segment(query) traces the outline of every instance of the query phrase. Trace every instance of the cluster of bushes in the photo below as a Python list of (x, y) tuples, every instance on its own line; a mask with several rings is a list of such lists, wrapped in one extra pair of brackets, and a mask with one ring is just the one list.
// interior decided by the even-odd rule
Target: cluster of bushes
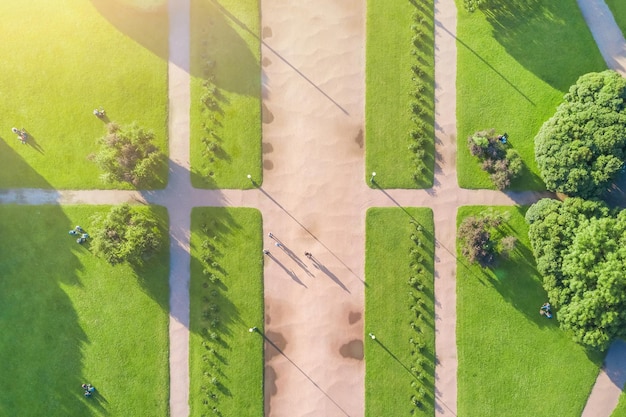
[[(202, 404), (214, 414), (218, 416), (222, 415), (218, 407), (220, 396), (229, 393), (221, 379), (224, 374), (221, 367), (227, 363), (224, 355), (219, 352), (226, 347), (226, 343), (222, 340), (221, 335), (224, 329), (221, 319), (220, 307), (223, 303), (223, 290), (222, 277), (226, 274), (218, 262), (221, 255), (216, 246), (217, 242), (217, 236), (210, 237), (206, 236), (201, 243), (200, 258), (203, 268), (202, 293), (201, 297), (202, 303), (201, 330), (203, 353), (201, 358), (203, 363), (201, 389), (203, 397)], [(208, 225), (202, 224), (202, 232), (207, 235), (211, 229)]]
[(409, 293), (409, 307), (414, 317), (409, 324), (415, 333), (409, 340), (411, 353), (413, 360), (410, 370), (416, 378), (411, 383), (414, 392), (410, 400), (412, 405), (418, 408), (422, 408), (428, 393), (427, 388), (424, 384), (427, 374), (426, 367), (434, 368), (434, 364), (426, 358), (425, 353), (426, 342), (424, 338), (424, 328), (428, 313), (427, 307), (432, 301), (427, 298), (431, 297), (425, 292), (430, 275), (425, 266), (426, 259), (422, 245), (425, 238), (422, 226), (417, 222), (411, 219), (411, 223), (414, 227), (410, 238), (413, 242), (413, 246), (409, 253), (410, 265), (412, 273), (407, 282), (410, 288)]
[(424, 158), (426, 151), (426, 146), (428, 142), (427, 117), (430, 112), (431, 104), (427, 93), (428, 76), (430, 63), (423, 56), (427, 44), (433, 44), (429, 20), (422, 8), (420, 8), (415, 0), (410, 1), (417, 8), (413, 13), (413, 23), (411, 27), (412, 34), (411, 41), (412, 46), (411, 55), (415, 58), (411, 66), (413, 86), (410, 94), (413, 99), (410, 104), (410, 111), (413, 127), (410, 133), (410, 143), (408, 148), (413, 154), (412, 161), (414, 168), (412, 176), (415, 182), (420, 181), (426, 169)]
[(205, 63), (204, 69), (205, 73), (205, 78), (202, 83), (202, 93), (200, 98), (203, 118), (202, 125), (204, 133), (201, 140), (203, 145), (201, 151), (205, 164), (204, 168), (206, 176), (213, 177), (215, 174), (210, 165), (218, 158), (223, 151), (220, 144), (221, 140), (216, 130), (221, 126), (221, 122), (224, 112), (220, 105), (224, 98), (219, 88), (215, 83), (215, 61), (208, 59)]
[(514, 249), (517, 239), (513, 236), (500, 236), (502, 233), (495, 233), (501, 224), (507, 220), (504, 215), (491, 212), (480, 216), (470, 216), (465, 218), (462, 222), (459, 228), (459, 238), (461, 242), (461, 246), (462, 254), (472, 263), (477, 263), (482, 267), (488, 267), (494, 264), (497, 255), (507, 256)]
[(468, 146), (471, 154), (477, 157), (482, 163), (482, 169), (490, 174), (490, 178), (499, 190), (504, 190), (510, 186), (511, 180), (519, 176), (522, 170), (522, 160), (518, 152), (511, 148), (507, 148), (505, 140), (500, 135), (496, 135), (494, 129), (476, 132), (468, 138)]
[(99, 148), (98, 153), (89, 155), (88, 159), (96, 163), (104, 172), (101, 177), (105, 183), (126, 182), (137, 188), (148, 185), (156, 179), (157, 168), (163, 162), (163, 154), (154, 143), (154, 133), (142, 129), (134, 123), (128, 126), (122, 127), (112, 122), (107, 124), (107, 134), (98, 140)]
[(141, 265), (160, 250), (163, 238), (156, 218), (149, 208), (141, 207), (132, 207), (127, 204), (121, 204), (112, 208), (109, 212), (94, 216), (92, 224), (92, 242), (90, 247), (94, 254), (105, 259), (112, 264), (127, 262), (137, 266)]
[(485, 3), (485, 0), (463, 0), (463, 5), (466, 11), (470, 12), (474, 12), (476, 10), (482, 5)]

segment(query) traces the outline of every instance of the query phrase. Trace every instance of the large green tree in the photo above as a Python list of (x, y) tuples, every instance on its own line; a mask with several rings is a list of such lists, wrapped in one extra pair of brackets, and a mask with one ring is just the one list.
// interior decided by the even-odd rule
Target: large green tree
[(535, 138), (535, 156), (543, 179), (549, 190), (586, 198), (602, 195), (622, 167), (626, 148), (626, 112), (625, 108), (626, 90), (626, 80), (616, 72), (608, 70), (600, 73), (591, 73), (581, 76), (568, 92), (552, 117), (543, 125)]
[(546, 199), (539, 201), (528, 210), (526, 218), (530, 225), (529, 234), (538, 269), (543, 276), (544, 287), (548, 293), (550, 301), (558, 308), (558, 319), (561, 327), (572, 331), (576, 340), (588, 346), (605, 349), (614, 338), (626, 336), (626, 211), (613, 212), (602, 202), (571, 198), (563, 202)]
[(104, 172), (101, 176), (104, 182), (110, 183), (117, 182), (127, 182), (136, 187), (148, 185), (156, 178), (157, 169), (163, 158), (163, 154), (154, 143), (154, 133), (143, 130), (134, 123), (128, 126), (121, 127), (114, 123), (107, 124), (108, 134), (98, 140), (100, 146), (98, 152), (90, 157)]
[(152, 256), (160, 249), (162, 241), (162, 235), (158, 226), (158, 221), (147, 207), (132, 207), (126, 203), (113, 207), (109, 212), (94, 216), (92, 227), (92, 239), (91, 248), (96, 255), (102, 257), (112, 264), (127, 262), (136, 265), (140, 265)]

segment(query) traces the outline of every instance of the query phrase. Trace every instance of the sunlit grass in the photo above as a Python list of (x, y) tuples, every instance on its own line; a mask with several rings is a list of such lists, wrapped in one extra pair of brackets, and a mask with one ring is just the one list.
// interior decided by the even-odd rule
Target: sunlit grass
[[(430, 416), (434, 415), (434, 342), (433, 265), (433, 219), (431, 210), (422, 208), (372, 208), (367, 211), (366, 230), (366, 246), (365, 333), (364, 337), (366, 370), (365, 387), (365, 415), (370, 417), (411, 415)], [(420, 250), (423, 257), (424, 272), (421, 276), (424, 287), (420, 293), (425, 303), (423, 308), (424, 316), (418, 320), (408, 296), (409, 292), (419, 292), (408, 284), (409, 278), (417, 273), (412, 267), (412, 256), (409, 252), (417, 246), (410, 238), (416, 231), (413, 221), (420, 224), (424, 230)], [(425, 390), (421, 407), (417, 408), (411, 401), (417, 396), (420, 389)], [(411, 343), (411, 339), (424, 341), (425, 347), (420, 354)], [(420, 381), (414, 369), (423, 369), (424, 377)], [(419, 332), (411, 327), (412, 322), (417, 323), (423, 329)], [(417, 358), (423, 358), (423, 365), (416, 365)], [(373, 340), (368, 336), (370, 332), (377, 337)]]
[(458, 11), (457, 114), (457, 130), (458, 180), (461, 188), (495, 188), (486, 172), (481, 170), (479, 161), (470, 155), (467, 146), (467, 137), (479, 130), (494, 128), (500, 133), (509, 133), (509, 145), (520, 153), (525, 167), (521, 176), (514, 181), (511, 188), (536, 190), (545, 189), (534, 159), (534, 138), (540, 127), (554, 112), (564, 94), (580, 75), (590, 72), (604, 70), (606, 66), (580, 12), (575, 0), (496, 0), (483, 10), (469, 13), (464, 10), (461, 0), (457, 0)]
[[(483, 269), (474, 264), (470, 265), (458, 249), (457, 277), (458, 408), (458, 414), (466, 416), (493, 416), (524, 417), (543, 414), (547, 409), (553, 415), (579, 417), (596, 378), (602, 358), (600, 353), (586, 350), (558, 327), (558, 310), (550, 321), (539, 314), (539, 308), (548, 299), (537, 272), (527, 235), (528, 229), (524, 217), (525, 209), (518, 207), (496, 207), (494, 211), (509, 213), (510, 219), (501, 228), (501, 234), (517, 236), (518, 242), (509, 259), (500, 259), (493, 268)], [(483, 214), (489, 207), (460, 207), (458, 214), (457, 225), (467, 216)]]
[[(94, 163), (87, 160), (87, 156), (97, 150), (96, 139), (106, 134), (105, 124), (91, 113), (95, 107), (103, 106), (110, 120), (123, 124), (135, 121), (142, 127), (155, 133), (159, 147), (167, 153), (167, 59), (161, 55), (167, 56), (167, 15), (165, 11), (133, 14), (133, 26), (128, 27), (120, 13), (127, 10), (115, 2), (68, 0), (61, 4), (43, 0), (5, 0), (0, 3), (0, 14), (4, 18), (0, 30), (0, 53), (3, 57), (2, 72), (0, 79), (0, 167), (0, 188), (21, 187), (68, 188), (129, 188), (124, 185), (105, 185), (99, 178), (101, 173)], [(12, 127), (25, 128), (31, 136), (27, 145), (22, 145), (11, 131)], [(164, 162), (153, 187), (165, 187), (167, 170)], [(159, 25), (158, 36), (150, 36), (155, 25)], [(135, 30), (150, 38), (144, 43)]]
[[(433, 4), (431, 0), (418, 0), (419, 8), (407, 1), (367, 0), (366, 56), (366, 127), (365, 131), (366, 147), (366, 178), (370, 176), (371, 172), (377, 172), (376, 183), (383, 188), (428, 188), (432, 186), (434, 161), (434, 59)], [(426, 140), (424, 162), (425, 170), (416, 180), (412, 177), (416, 167), (412, 160), (413, 154), (408, 148), (412, 141), (409, 133), (417, 128), (411, 117), (419, 118), (425, 123), (424, 134)], [(415, 117), (411, 112), (411, 104), (419, 101), (410, 95), (416, 91), (414, 78), (422, 80), (424, 87), (421, 101), (425, 113)], [(421, 46), (419, 50), (419, 59), (411, 52), (416, 49), (411, 42), (414, 32), (412, 26), (422, 28)], [(412, 66), (418, 64), (426, 72), (421, 78), (412, 72)], [(424, 18), (423, 24), (416, 22), (415, 13)]]

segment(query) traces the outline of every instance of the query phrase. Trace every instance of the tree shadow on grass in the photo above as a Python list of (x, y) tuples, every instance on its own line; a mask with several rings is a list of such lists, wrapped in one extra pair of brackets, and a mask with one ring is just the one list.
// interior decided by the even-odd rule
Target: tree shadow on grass
[(4, 188), (18, 188), (23, 187), (25, 183), (30, 187), (36, 188), (51, 189), (52, 187), (46, 180), (35, 171), (32, 168), (21, 156), (22, 148), (27, 153), (30, 148), (26, 145), (20, 145), (16, 148), (10, 147), (7, 143), (7, 139), (0, 137), (0, 165), (2, 169), (0, 172), (0, 185)]
[[(248, 296), (261, 282), (261, 277), (247, 276), (248, 270), (245, 266), (256, 259), (262, 263), (260, 241), (254, 255), (249, 252), (253, 249), (243, 247), (250, 241), (254, 247), (254, 233), (259, 238), (261, 230), (246, 227), (252, 224), (242, 224), (237, 216), (233, 216), (231, 211), (220, 207), (193, 208), (191, 225), (192, 235), (191, 278), (190, 289), (190, 332), (200, 335), (204, 349), (192, 348), (193, 361), (205, 361), (204, 355), (216, 357), (214, 362), (196, 366), (192, 378), (192, 403), (199, 403), (200, 387), (207, 383), (207, 374), (210, 382), (215, 385), (216, 404), (222, 399), (239, 396), (242, 388), (234, 385), (241, 383), (237, 379), (248, 365), (236, 359), (241, 355), (241, 349), (248, 350), (250, 346), (242, 347), (247, 343), (254, 343), (255, 338), (249, 334), (248, 329), (255, 324), (246, 322), (253, 319), (258, 324), (262, 318), (262, 311), (257, 318), (248, 317), (250, 303), (262, 302), (259, 300), (250, 300)], [(262, 350), (258, 358), (262, 362)], [(247, 279), (254, 279), (253, 283)]]
[[(260, 66), (260, 60), (254, 55), (260, 52), (250, 50), (249, 42), (260, 48), (259, 34), (253, 32), (234, 14), (216, 1), (212, 0), (191, 0), (191, 75), (203, 79), (207, 78), (206, 67), (206, 62), (211, 60), (214, 64), (215, 85), (221, 89), (246, 96), (258, 97), (261, 91)], [(237, 27), (244, 32), (240, 34), (236, 29)]]
[(75, 253), (81, 250), (72, 237), (67, 235), (67, 229), (71, 223), (60, 206), (26, 206), (4, 205), (0, 207), (0, 228), (4, 237), (0, 241), (2, 279), (0, 283), (0, 303), (2, 310), (0, 317), (0, 326), (3, 330), (0, 339), (0, 400), (3, 415), (89, 416), (94, 415), (106, 415), (106, 404), (90, 402), (84, 395), (80, 385), (90, 377), (97, 379), (95, 375), (83, 375), (83, 361), (82, 346), (89, 342), (79, 323), (79, 317), (72, 300), (62, 287), (81, 285), (76, 272), (83, 268)]
[[(565, 93), (581, 74), (604, 69), (598, 66), (602, 62), (594, 60), (579, 60), (580, 56), (589, 56), (588, 48), (593, 45), (590, 33), (574, 1), (532, 0), (489, 0), (482, 10), (492, 28), (494, 38), (524, 67), (552, 87)], [(582, 32), (591, 43), (580, 42)]]
[(168, 31), (165, 29), (169, 27), (167, 0), (157, 2), (153, 5), (149, 6), (132, 5), (128, 0), (91, 0), (91, 2), (98, 12), (122, 33), (129, 37), (165, 61), (169, 60)]

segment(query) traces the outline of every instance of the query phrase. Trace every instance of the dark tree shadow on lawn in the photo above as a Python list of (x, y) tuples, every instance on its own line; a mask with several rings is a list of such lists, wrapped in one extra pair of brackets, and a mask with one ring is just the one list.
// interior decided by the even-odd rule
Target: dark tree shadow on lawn
[(575, 3), (549, 0), (488, 0), (487, 5), (481, 9), (493, 29), (493, 36), (506, 50), (514, 58), (528, 70), (554, 88), (565, 93), (581, 74), (603, 70), (592, 60), (580, 60), (579, 57), (589, 55), (585, 49), (590, 46), (583, 42), (578, 42), (581, 33), (589, 34), (588, 38), (591, 38), (589, 31)]
[(74, 303), (62, 287), (82, 285), (76, 273), (83, 268), (75, 253), (83, 250), (67, 232), (72, 227), (70, 221), (59, 206), (26, 206), (4, 205), (0, 207), (0, 228), (4, 237), (0, 241), (2, 279), (0, 283), (0, 303), (2, 310), (0, 317), (0, 326), (3, 330), (0, 339), (0, 401), (4, 415), (63, 416), (77, 416), (107, 415), (106, 404), (84, 397), (81, 383), (88, 382), (98, 384), (96, 375), (83, 375), (82, 345), (90, 343), (81, 327)]
[(134, 6), (123, 0), (91, 0), (91, 2), (98, 12), (122, 33), (129, 37), (165, 61), (169, 60), (168, 29), (169, 25), (168, 10), (168, 2), (164, 0), (156, 5), (143, 7), (139, 6)]
[[(215, 0), (191, 0), (191, 7), (191, 76), (207, 79), (206, 66), (207, 61), (212, 61), (214, 65), (213, 72), (215, 76), (214, 82), (217, 87), (234, 93), (256, 97), (261, 95), (261, 73), (260, 60), (255, 57), (243, 36), (247, 37), (255, 43), (260, 42), (259, 33), (254, 33), (235, 15)], [(240, 34), (234, 27), (239, 27), (245, 34)]]
[(18, 144), (16, 148), (11, 147), (6, 143), (7, 139), (0, 137), (0, 166), (3, 168), (0, 171), (0, 187), (5, 188), (21, 188), (26, 184), (30, 187), (37, 188), (50, 189), (53, 187), (27, 163), (20, 154), (23, 148), (25, 152), (29, 151), (28, 145), (24, 145)]

